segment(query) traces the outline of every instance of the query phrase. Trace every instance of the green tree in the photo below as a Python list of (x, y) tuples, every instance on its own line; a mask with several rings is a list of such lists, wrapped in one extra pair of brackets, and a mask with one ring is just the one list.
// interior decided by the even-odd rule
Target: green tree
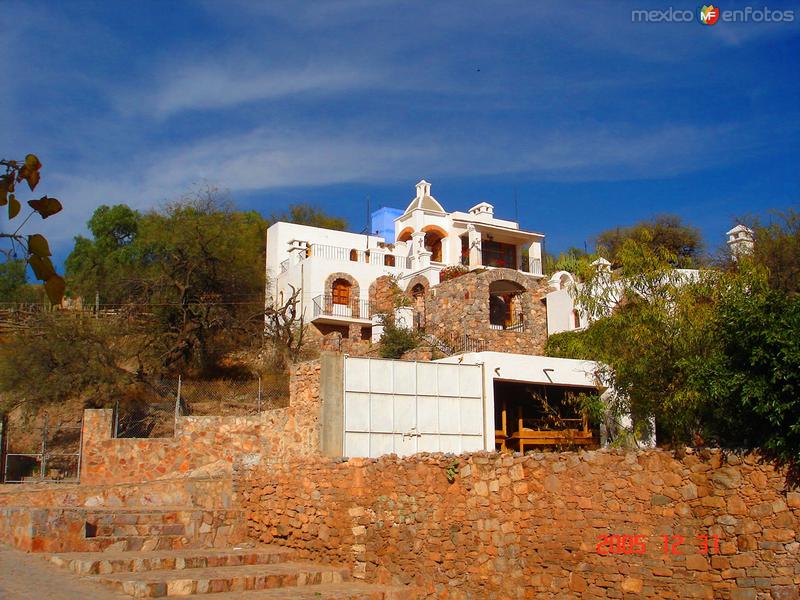
[(136, 255), (135, 244), (142, 218), (140, 213), (125, 205), (106, 206), (102, 205), (95, 210), (87, 225), (92, 235), (92, 240), (82, 236), (76, 236), (74, 248), (66, 260), (65, 264), (71, 292), (88, 299), (93, 298), (95, 293), (99, 293), (104, 304), (118, 304), (126, 301), (130, 292), (128, 287), (130, 271), (135, 263)]
[(615, 393), (608, 398), (610, 412), (614, 415), (630, 414), (637, 425), (639, 436), (650, 436), (649, 419), (654, 417), (662, 436), (684, 441), (691, 438), (698, 425), (696, 395), (686, 386), (690, 375), (687, 362), (708, 352), (707, 338), (708, 306), (702, 293), (672, 267), (676, 257), (663, 247), (652, 245), (646, 240), (626, 239), (618, 251), (619, 269), (612, 271), (597, 270), (590, 274), (576, 293), (576, 304), (590, 315), (592, 323), (586, 331), (561, 333), (548, 338), (546, 353), (558, 357), (600, 360), (598, 377), (613, 387)]
[(136, 271), (132, 274), (139, 301), (152, 306), (163, 333), (158, 339), (162, 347), (162, 364), (165, 368), (192, 363), (204, 371), (214, 368), (221, 355), (228, 349), (238, 326), (247, 322), (249, 315), (263, 312), (265, 281), (265, 222), (256, 212), (238, 212), (212, 195), (199, 197), (170, 205), (163, 212), (147, 214), (140, 225)]
[(545, 272), (552, 273), (559, 271), (566, 271), (582, 279), (588, 272), (590, 263), (595, 260), (596, 256), (588, 253), (581, 249), (575, 247), (571, 247), (565, 252), (561, 252), (555, 257), (547, 255), (545, 259)]
[(796, 478), (800, 464), (800, 295), (787, 293), (770, 287), (771, 273), (752, 262), (743, 266), (737, 274), (721, 276), (717, 289), (715, 308), (706, 339), (710, 349), (702, 359), (697, 358), (690, 362), (692, 373), (690, 385), (703, 400), (702, 434), (705, 439), (721, 445), (750, 449), (758, 448), (779, 461), (790, 465)]
[(0, 263), (0, 302), (16, 302), (20, 301), (20, 297), (27, 286), (26, 271), (26, 264), (25, 260), (14, 259)]
[(783, 291), (792, 294), (800, 293), (800, 213), (792, 208), (784, 212), (777, 212), (769, 225), (763, 225), (757, 221), (751, 225), (755, 240), (753, 258), (755, 262), (762, 265), (768, 269), (770, 286), (775, 290)]
[(287, 210), (281, 213), (273, 213), (268, 220), (269, 225), (278, 222), (285, 222), (336, 230), (346, 230), (348, 225), (346, 220), (341, 218), (332, 216), (327, 214), (318, 208), (306, 203), (291, 204)]
[(670, 267), (674, 259), (665, 249), (626, 239), (619, 253), (620, 269), (595, 272), (576, 293), (576, 300), (594, 319), (586, 331), (561, 333), (550, 337), (546, 346), (548, 355), (601, 361), (596, 374), (616, 391), (608, 400), (612, 415), (629, 414), (641, 425), (639, 434), (645, 433), (649, 416), (655, 419), (660, 439), (683, 444), (711, 444), (729, 448), (757, 449), (798, 471), (800, 463), (800, 296), (770, 286), (771, 272), (752, 257), (741, 257), (734, 271), (701, 271), (691, 278)]
[(667, 214), (657, 216), (648, 221), (643, 221), (631, 227), (619, 227), (607, 230), (598, 235), (596, 242), (596, 251), (616, 267), (622, 263), (621, 250), (626, 240), (634, 240), (646, 245), (653, 250), (664, 249), (672, 258), (672, 267), (689, 268), (697, 266), (701, 263), (701, 254), (703, 250), (702, 236), (697, 228), (684, 224), (680, 216)]

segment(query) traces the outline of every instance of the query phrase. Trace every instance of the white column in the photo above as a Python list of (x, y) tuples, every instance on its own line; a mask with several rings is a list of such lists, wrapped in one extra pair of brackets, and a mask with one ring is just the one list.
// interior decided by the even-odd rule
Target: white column
[[(425, 237), (425, 233), (420, 231), (416, 231), (412, 233), (412, 266), (413, 270), (418, 270), (422, 268), (421, 264), (421, 253), (425, 252), (424, 241)], [(428, 253), (429, 257), (430, 253)]]
[(530, 245), (529, 254), (529, 273), (536, 275), (542, 275), (543, 273), (541, 246), (541, 242), (534, 242)]
[(481, 234), (475, 229), (474, 225), (470, 224), (467, 226), (468, 236), (469, 258), (469, 268), (475, 268), (481, 266), (482, 262), (481, 245)]

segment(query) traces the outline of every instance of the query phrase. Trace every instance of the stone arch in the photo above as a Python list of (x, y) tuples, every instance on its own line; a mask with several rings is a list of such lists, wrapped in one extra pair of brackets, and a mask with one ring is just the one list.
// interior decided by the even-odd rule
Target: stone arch
[(406, 286), (406, 291), (410, 298), (411, 296), (411, 291), (414, 286), (418, 285), (422, 285), (425, 291), (426, 296), (430, 288), (430, 282), (425, 276), (421, 275), (417, 275), (410, 279)]
[(406, 296), (410, 299), (413, 312), (413, 317), (416, 328), (422, 328), (425, 324), (426, 302), (430, 289), (430, 281), (425, 277), (421, 275), (416, 275), (408, 282), (405, 292)]
[(516, 276), (516, 272), (505, 269), (498, 273), (494, 270), (489, 272), (488, 281), (488, 302), (490, 326), (494, 328), (509, 329), (509, 328), (520, 329), (524, 328), (524, 320), (526, 312), (527, 281), (520, 277)]
[(336, 280), (341, 279), (349, 283), (351, 287), (350, 290), (350, 298), (351, 302), (360, 300), (360, 287), (355, 278), (348, 274), (343, 272), (336, 272), (329, 275), (325, 281), (324, 292), (326, 298), (331, 296), (333, 292), (333, 285)]

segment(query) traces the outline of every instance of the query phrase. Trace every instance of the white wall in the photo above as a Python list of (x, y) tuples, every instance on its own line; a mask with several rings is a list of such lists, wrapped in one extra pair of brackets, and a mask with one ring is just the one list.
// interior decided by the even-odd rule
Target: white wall
[[(548, 336), (565, 331), (569, 331), (577, 329), (574, 323), (573, 311), (575, 310), (575, 305), (573, 297), (568, 287), (546, 294), (547, 324)], [(585, 327), (587, 323), (586, 315), (580, 314), (580, 328)]]

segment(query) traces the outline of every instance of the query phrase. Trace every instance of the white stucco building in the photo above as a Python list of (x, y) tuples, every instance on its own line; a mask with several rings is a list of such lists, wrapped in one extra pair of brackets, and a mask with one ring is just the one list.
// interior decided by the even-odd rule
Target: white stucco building
[(448, 212), (431, 194), (431, 184), (422, 179), (416, 186), (416, 195), (404, 210), (383, 208), (374, 213), (371, 230), (375, 235), (358, 234), (280, 222), (268, 228), (266, 245), (267, 303), (279, 303), (291, 295), (291, 287), (301, 290), (302, 309), (307, 323), (313, 323), (323, 332), (339, 330), (343, 332), (352, 325), (370, 327), (374, 317), (368, 294), (370, 286), (380, 276), (389, 275), (395, 278), (401, 289), (406, 290), (424, 277), (430, 285), (438, 285), (440, 272), (449, 266), (462, 265), (470, 269), (503, 267), (515, 269), (535, 279), (542, 279), (542, 250), (543, 234), (521, 230), (517, 222), (494, 217), (493, 205), (482, 202), (463, 212)]

